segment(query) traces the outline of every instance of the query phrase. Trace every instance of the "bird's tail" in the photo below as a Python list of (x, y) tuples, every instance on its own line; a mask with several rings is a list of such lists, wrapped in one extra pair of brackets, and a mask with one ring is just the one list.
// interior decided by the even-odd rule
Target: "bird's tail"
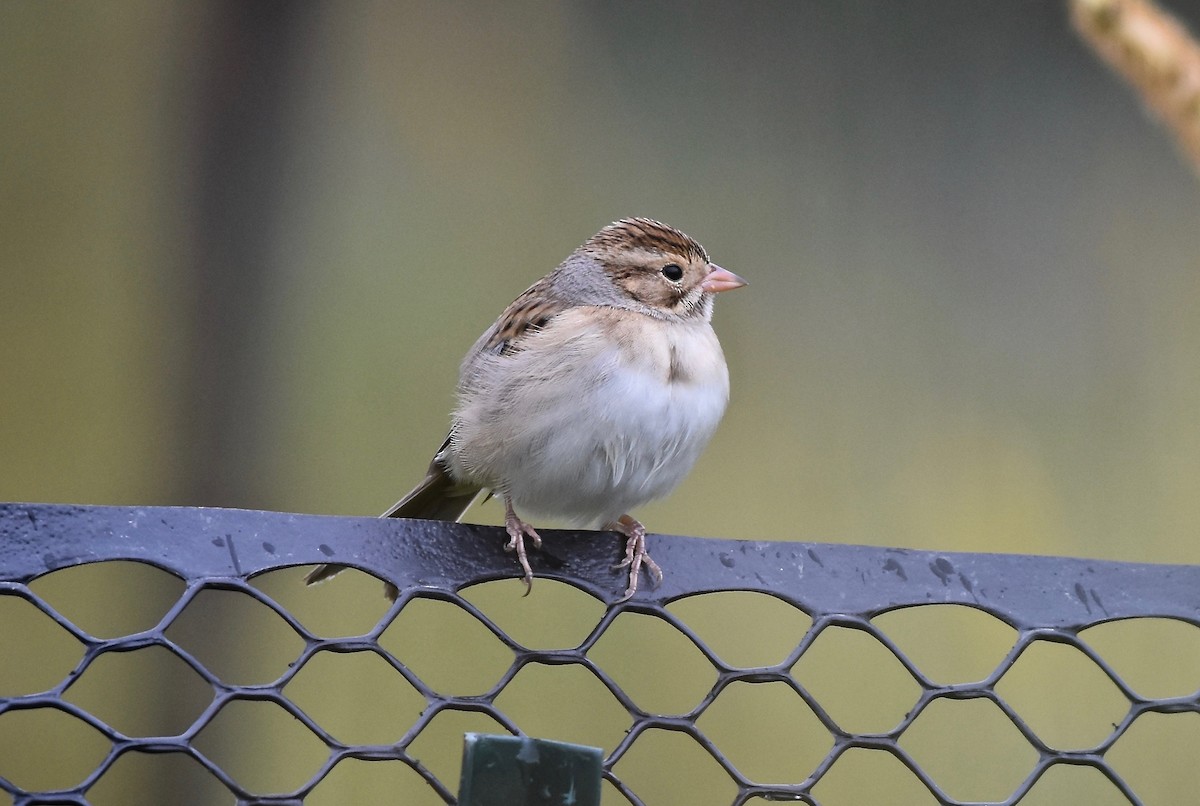
[[(456, 521), (460, 519), (482, 488), (472, 485), (459, 483), (451, 478), (439, 452), (430, 463), (425, 479), (381, 516), (387, 518), (410, 518), (430, 520)], [(348, 566), (337, 564), (325, 564), (317, 567), (304, 578), (309, 585), (328, 580)], [(390, 598), (395, 599), (394, 588), (389, 584), (388, 589)]]
[(478, 486), (461, 484), (452, 479), (438, 454), (430, 463), (426, 476), (418, 485), (384, 513), (380, 517), (393, 518), (412, 518), (430, 520), (457, 521), (462, 517), (480, 491)]

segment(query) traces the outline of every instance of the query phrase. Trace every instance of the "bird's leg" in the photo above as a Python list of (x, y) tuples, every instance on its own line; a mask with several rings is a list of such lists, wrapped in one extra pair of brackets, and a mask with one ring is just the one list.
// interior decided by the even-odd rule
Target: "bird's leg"
[(504, 496), (505, 508), (505, 526), (511, 540), (505, 545), (505, 551), (515, 551), (520, 565), (524, 572), (523, 579), (526, 585), (526, 596), (531, 592), (533, 575), (527, 556), (524, 538), (527, 536), (532, 539), (535, 548), (540, 548), (542, 543), (541, 538), (532, 526), (521, 521), (515, 513), (511, 500), (508, 496)]
[(643, 525), (628, 514), (624, 514), (609, 527), (626, 536), (625, 559), (614, 568), (629, 567), (629, 584), (623, 596), (617, 602), (628, 601), (637, 592), (640, 570), (644, 564), (655, 586), (661, 583), (663, 576), (662, 570), (650, 556), (646, 549), (645, 540), (646, 529)]

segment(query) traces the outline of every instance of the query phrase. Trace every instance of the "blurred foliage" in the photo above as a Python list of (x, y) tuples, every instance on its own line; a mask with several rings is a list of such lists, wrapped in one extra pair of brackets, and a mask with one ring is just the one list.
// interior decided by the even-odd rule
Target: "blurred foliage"
[[(676, 495), (639, 513), (653, 531), (1178, 562), (1200, 561), (1200, 253), (1195, 244), (1200, 192), (1170, 143), (1072, 33), (1063, 6), (1028, 2), (984, 6), (935, 0), (906, 3), (622, 3), (581, 3), (125, 4), (8, 2), (0, 7), (0, 345), (0, 499), (233, 506), (353, 514), (379, 513), (418, 478), (445, 430), (458, 359), (504, 304), (609, 220), (650, 214), (685, 229), (752, 286), (719, 302), (716, 318), (734, 381), (730, 411), (709, 452)], [(1148, 725), (1138, 739), (1153, 757), (1155, 736), (1191, 735)], [(852, 777), (830, 781), (829, 794), (854, 803)], [(129, 786), (147, 793), (142, 763), (127, 762)], [(207, 631), (216, 653), (237, 654), (220, 630)], [(164, 762), (144, 774), (168, 782), (180, 772)], [(494, 523), (501, 513), (490, 503), (469, 516)], [(536, 622), (527, 600), (507, 603)], [(133, 802), (110, 785), (109, 802)]]

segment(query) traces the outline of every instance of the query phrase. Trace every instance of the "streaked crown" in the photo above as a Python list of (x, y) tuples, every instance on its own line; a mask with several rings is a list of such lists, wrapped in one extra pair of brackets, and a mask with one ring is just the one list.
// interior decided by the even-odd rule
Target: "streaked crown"
[(647, 218), (635, 217), (620, 220), (606, 226), (584, 244), (583, 250), (596, 253), (617, 250), (640, 249), (659, 254), (672, 254), (706, 263), (710, 261), (706, 251), (699, 243), (681, 231), (661, 222)]

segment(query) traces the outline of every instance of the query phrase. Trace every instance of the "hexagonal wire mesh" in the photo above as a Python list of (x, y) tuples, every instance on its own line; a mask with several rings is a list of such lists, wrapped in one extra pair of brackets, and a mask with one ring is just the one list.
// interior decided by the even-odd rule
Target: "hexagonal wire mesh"
[[(438, 742), (458, 745), (462, 725), (448, 715), (482, 717), (497, 730), (521, 735), (523, 722), (544, 731), (546, 711), (564, 711), (572, 724), (612, 722), (596, 699), (618, 704), (605, 748), (605, 804), (798, 801), (808, 803), (1015, 803), (1022, 800), (1060, 802), (1086, 802), (1142, 803), (1156, 784), (1138, 770), (1146, 758), (1182, 744), (1183, 760), (1200, 748), (1196, 625), (1200, 627), (1200, 567), (1141, 565), (1029, 556), (947, 554), (867, 547), (652, 536), (651, 550), (668, 573), (663, 584), (615, 607), (623, 576), (611, 569), (618, 543), (551, 531), (535, 560), (536, 588), (559, 580), (596, 607), (582, 633), (554, 648), (535, 648), (523, 628), (549, 612), (520, 598), (510, 582), (493, 606), (472, 594), (480, 585), (516, 575), (499, 529), (467, 525), (187, 508), (110, 508), (13, 504), (0, 506), (0, 637), (13, 669), (38, 669), (40, 683), (0, 673), (0, 748), (8, 735), (9, 761), (0, 756), (0, 788), (17, 804), (98, 802), (112, 767), (144, 754), (185, 755), (238, 804), (305, 803), (353, 759), (398, 763), (426, 795), (410, 802), (453, 803), (454, 766), (432, 767), (432, 723), (453, 726)], [(90, 634), (53, 606), (54, 588), (38, 588), (59, 570), (115, 560), (137, 561), (168, 571), (185, 583), (161, 615), (109, 638)], [(397, 585), (402, 595), (390, 608), (371, 585), (380, 611), (359, 627), (321, 635), (279, 602), (302, 588), (292, 576), (271, 595), (260, 574), (331, 559), (349, 563)], [(184, 667), (195, 705), (167, 723), (128, 726), (102, 680), (151, 691), (155, 683), (145, 667), (112, 664), (154, 650), (158, 669)], [(304, 736), (311, 753), (286, 752), (286, 775), (256, 775), (255, 764), (207, 739), (210, 733), (236, 738), (240, 726), (271, 716)], [(294, 634), (277, 670), (249, 683), (241, 666), (268, 647), (256, 626), (238, 632), (244, 609), (220, 622), (189, 614), (217, 594), (233, 594)], [(395, 735), (354, 743), (344, 739), (330, 691), (367, 688), (368, 709), (384, 709), (388, 679), (403, 680), (408, 703), (390, 715)], [(38, 748), (27, 715), (42, 714), (101, 737), (83, 771), (69, 781), (38, 771), (65, 752), (60, 743)], [(22, 653), (30, 625), (63, 638), (51, 623), (69, 635), (65, 677), (45, 670), (54, 663)], [(306, 669), (346, 658), (371, 659), (366, 678), (336, 673), (314, 691), (302, 684)], [(455, 625), (398, 640), (410, 612), (434, 606), (453, 610)], [(1188, 713), (1187, 733), (1158, 732), (1135, 753), (1130, 735), (1152, 716)], [(453, 665), (493, 669), (455, 693), (455, 680), (425, 664), (422, 655), (450, 652)], [(190, 650), (193, 635), (219, 630), (235, 662)], [(1096, 631), (1131, 622), (1160, 630), (1152, 647)], [(1151, 667), (1182, 670), (1169, 684), (1124, 660), (1106, 660), (1105, 655), (1156, 655)], [(542, 672), (573, 671), (586, 690), (555, 694)], [(676, 657), (656, 666), (656, 648), (674, 642), (702, 672), (696, 679)], [(964, 769), (1003, 767), (1012, 771), (987, 783), (962, 777)], [(953, 619), (905, 623), (908, 613), (948, 608)], [(1083, 713), (1086, 729), (1064, 732), (1063, 723)], [(118, 602), (150, 591), (139, 581)], [(505, 693), (522, 686), (532, 706)], [(99, 692), (81, 691), (92, 677), (101, 677)], [(991, 632), (990, 649), (971, 644)], [(877, 798), (862, 782), (878, 778)], [(519, 721), (505, 709), (526, 710)]]

